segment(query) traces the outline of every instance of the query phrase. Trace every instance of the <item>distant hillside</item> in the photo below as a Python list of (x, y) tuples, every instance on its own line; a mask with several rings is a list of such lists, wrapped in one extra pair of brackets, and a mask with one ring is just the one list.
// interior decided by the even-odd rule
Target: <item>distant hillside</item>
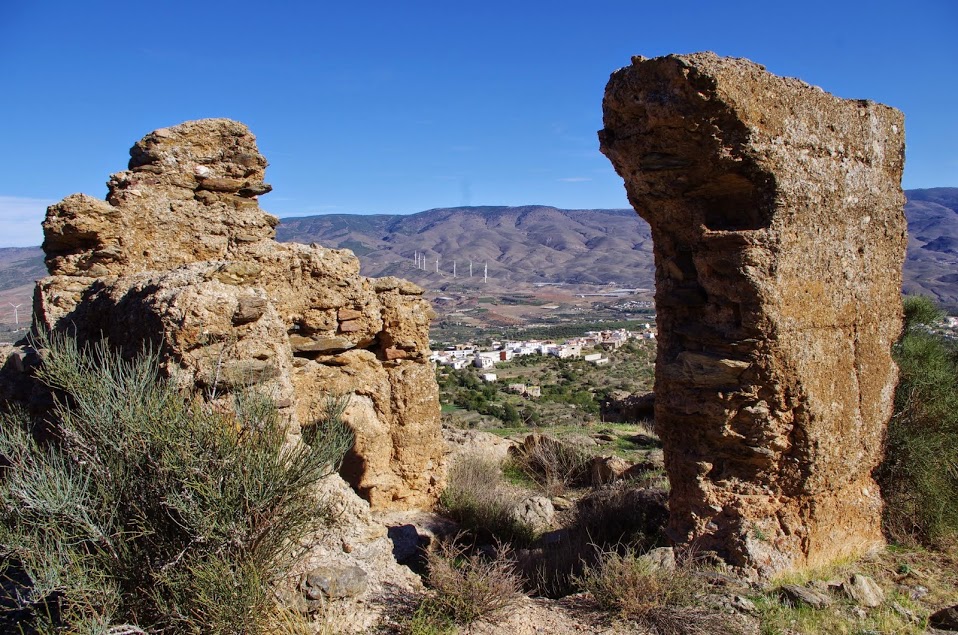
[[(436, 289), (435, 260), (439, 256), (441, 272), (450, 276), (455, 259), (459, 279), (467, 278), (471, 259), (474, 277), (481, 276), (484, 264), (488, 263), (490, 278), (500, 283), (566, 282), (588, 284), (616, 283), (621, 286), (652, 288), (654, 279), (651, 239), (648, 226), (631, 210), (563, 210), (545, 206), (467, 207), (434, 209), (411, 215), (328, 215), (283, 219), (277, 233), (280, 241), (315, 242), (331, 247), (352, 249), (360, 258), (365, 276), (401, 275)], [(904, 287), (906, 293), (930, 295), (950, 307), (958, 308), (958, 187), (906, 191), (909, 238)], [(0, 300), (14, 303), (29, 302), (31, 283), (46, 273), (39, 247), (0, 249)], [(428, 272), (417, 271), (413, 266), (416, 251), (427, 254)], [(0, 322), (4, 322), (7, 313), (0, 310)]]
[(436, 209), (405, 216), (377, 215), (373, 216), (333, 215), (283, 219), (277, 231), (280, 241), (317, 242), (326, 246), (351, 249), (361, 258), (363, 273), (371, 276), (400, 275), (417, 279), (420, 275), (414, 268), (415, 252), (425, 253), (428, 272), (435, 272), (437, 256), (441, 272), (451, 275), (454, 260), (459, 278), (468, 277), (470, 260), (473, 264), (473, 276), (481, 275), (486, 262), (490, 278), (500, 282), (567, 282), (585, 284), (615, 284), (651, 288), (654, 283), (651, 239), (648, 226), (631, 210), (562, 210), (545, 206), (469, 207)]
[(0, 248), (0, 292), (33, 283), (38, 278), (48, 275), (44, 263), (42, 250), (38, 247), (27, 247), (25, 248)]
[[(651, 287), (654, 283), (651, 241), (648, 225), (631, 210), (564, 210), (543, 206), (517, 207), (468, 207), (435, 209), (412, 215), (329, 215), (283, 219), (277, 231), (280, 241), (317, 242), (326, 246), (352, 249), (360, 258), (365, 276), (401, 275), (427, 283), (429, 277), (412, 269), (415, 251), (425, 251), (431, 272), (439, 255), (442, 272), (451, 273), (454, 258), (460, 278), (467, 272), (469, 259), (473, 259), (475, 272), (488, 260), (490, 278), (518, 282), (555, 282), (600, 283), (615, 282), (623, 286)], [(949, 307), (958, 308), (958, 187), (906, 191), (909, 238), (903, 285), (906, 293), (930, 295)]]
[(909, 235), (904, 287), (906, 293), (930, 295), (951, 306), (958, 305), (958, 188), (932, 188), (906, 191), (908, 201), (906, 208)]

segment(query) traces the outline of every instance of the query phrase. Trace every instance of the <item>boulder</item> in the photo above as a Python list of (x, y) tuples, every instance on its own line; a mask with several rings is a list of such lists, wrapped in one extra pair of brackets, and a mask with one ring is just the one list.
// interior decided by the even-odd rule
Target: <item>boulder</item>
[(782, 599), (787, 603), (793, 606), (800, 606), (805, 605), (815, 609), (822, 609), (831, 605), (834, 601), (826, 593), (807, 587), (796, 585), (783, 585), (780, 590)]
[(676, 568), (676, 561), (674, 549), (670, 547), (658, 547), (651, 550), (639, 557), (639, 561), (645, 564), (651, 571), (674, 571)]
[(937, 611), (930, 616), (928, 620), (929, 627), (943, 631), (951, 631), (958, 632), (958, 605), (943, 608)]
[(309, 600), (320, 600), (326, 598), (338, 599), (355, 597), (361, 594), (366, 590), (368, 583), (368, 575), (365, 570), (357, 566), (321, 566), (315, 568), (306, 574), (302, 584), (303, 593)]
[(555, 509), (550, 499), (543, 496), (531, 496), (517, 501), (512, 510), (512, 514), (516, 521), (530, 527), (536, 532), (543, 532), (551, 529), (555, 518)]
[(590, 469), (591, 481), (593, 485), (602, 485), (611, 483), (623, 477), (633, 465), (619, 457), (613, 456), (596, 456), (591, 458), (589, 467)]
[(516, 446), (515, 442), (481, 430), (456, 428), (451, 426), (443, 426), (442, 433), (445, 442), (447, 455), (447, 463), (451, 466), (459, 457), (481, 455), (500, 464), (508, 458), (510, 449)]
[(873, 608), (880, 606), (885, 601), (885, 595), (883, 590), (871, 577), (855, 573), (849, 579), (842, 583), (841, 587), (843, 592), (850, 598), (862, 607)]
[(901, 330), (901, 270), (906, 242), (901, 185), (904, 134), (902, 113), (871, 101), (840, 99), (798, 80), (778, 77), (749, 61), (703, 53), (647, 59), (639, 57), (612, 75), (605, 92), (601, 149), (624, 180), (630, 203), (651, 226), (656, 266), (657, 348), (654, 416), (671, 485), (669, 537), (678, 545), (718, 553), (728, 564), (766, 576), (880, 549), (882, 500), (871, 474), (879, 460), (898, 374), (890, 351)]

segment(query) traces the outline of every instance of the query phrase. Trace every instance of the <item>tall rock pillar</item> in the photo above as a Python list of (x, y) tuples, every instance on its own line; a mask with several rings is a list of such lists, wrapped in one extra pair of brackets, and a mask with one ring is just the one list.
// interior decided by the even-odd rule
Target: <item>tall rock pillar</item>
[(624, 180), (630, 203), (651, 226), (654, 245), (659, 336), (656, 369), (656, 427), (663, 441), (671, 491), (670, 537), (677, 543), (717, 553), (731, 564), (763, 575), (822, 563), (882, 546), (880, 493), (870, 474), (879, 461), (898, 373), (889, 351), (901, 328), (901, 272), (906, 242), (901, 179), (903, 164), (903, 114), (875, 102), (839, 99), (801, 81), (774, 76), (755, 63), (704, 53), (651, 59), (634, 58), (631, 66), (613, 72), (605, 92), (601, 149)]

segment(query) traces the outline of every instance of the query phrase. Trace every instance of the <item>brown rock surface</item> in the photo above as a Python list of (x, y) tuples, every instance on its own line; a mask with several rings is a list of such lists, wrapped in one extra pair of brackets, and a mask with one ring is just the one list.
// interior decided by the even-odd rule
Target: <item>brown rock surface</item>
[(613, 74), (606, 89), (601, 148), (624, 180), (631, 204), (651, 225), (655, 252), (658, 323), (655, 417), (672, 486), (670, 534), (674, 541), (717, 552), (732, 564), (764, 574), (816, 564), (881, 546), (879, 490), (869, 474), (878, 462), (897, 375), (889, 350), (901, 327), (901, 268), (906, 245), (900, 181), (903, 164), (903, 117), (897, 110), (871, 102), (839, 99), (800, 81), (773, 76), (756, 63), (704, 54), (638, 59)]
[(293, 433), (313, 421), (327, 394), (351, 396), (345, 417), (356, 433), (356, 443), (342, 474), (376, 509), (430, 507), (443, 485), (443, 443), (440, 430), (438, 391), (428, 358), (428, 327), (431, 310), (419, 287), (395, 278), (377, 280), (359, 276), (359, 262), (350, 251), (273, 241), (276, 219), (260, 209), (254, 196), (270, 191), (263, 181), (266, 163), (246, 126), (223, 118), (185, 123), (148, 134), (131, 149), (130, 170), (111, 176), (106, 202), (75, 194), (50, 207), (44, 227), (49, 276), (38, 283), (35, 298), (35, 318), (48, 329), (74, 331), (82, 340), (107, 336), (113, 344), (134, 352), (146, 341), (161, 350), (165, 371), (219, 399), (236, 387), (255, 383), (272, 392), (291, 420)]

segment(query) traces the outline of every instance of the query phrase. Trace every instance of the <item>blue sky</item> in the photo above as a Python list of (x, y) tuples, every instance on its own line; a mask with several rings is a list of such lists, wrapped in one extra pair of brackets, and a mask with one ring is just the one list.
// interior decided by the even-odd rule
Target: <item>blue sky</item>
[(569, 208), (628, 206), (621, 182), (598, 149), (602, 93), (609, 74), (638, 54), (650, 56), (706, 50), (755, 60), (777, 74), (797, 77), (844, 97), (874, 99), (905, 111), (908, 152), (904, 187), (958, 186), (958, 4), (952, 0), (753, 2), (657, 2), (612, 0), (531, 2), (245, 2), (158, 0), (151, 2), (0, 0), (0, 224), (0, 247), (39, 244), (44, 206), (76, 191), (103, 197), (108, 174), (125, 169), (129, 146), (153, 129), (203, 117), (230, 117), (249, 124), (270, 164), (266, 178), (275, 188), (260, 204), (278, 216), (332, 213), (410, 213), (440, 206), (546, 204)]

